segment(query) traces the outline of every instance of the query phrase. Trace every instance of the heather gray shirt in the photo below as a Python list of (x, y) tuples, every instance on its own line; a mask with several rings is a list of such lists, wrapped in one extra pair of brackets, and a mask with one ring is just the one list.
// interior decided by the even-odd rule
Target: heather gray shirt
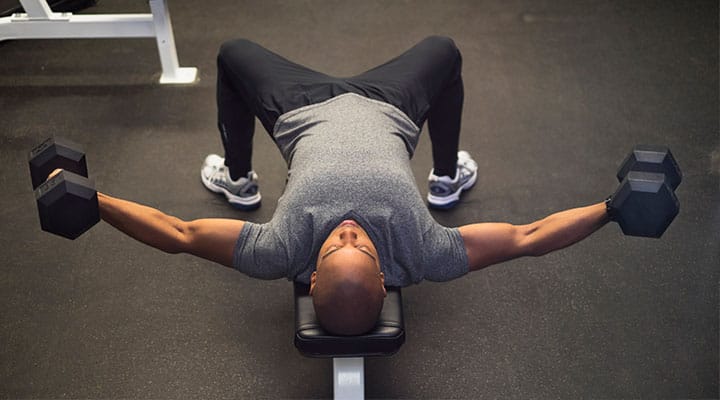
[(320, 103), (307, 106), (283, 114), (276, 123), (273, 135), (288, 165), (288, 182), (271, 220), (265, 224), (246, 223), (240, 234), (234, 254), (234, 266), (249, 276), (264, 279), (286, 278), (308, 283), (316, 264), (319, 250), (329, 233), (344, 219), (354, 219), (367, 231), (377, 250), (387, 286), (406, 286), (423, 280), (444, 281), (456, 278), (468, 272), (468, 264), (462, 238), (456, 228), (444, 228), (432, 218), (418, 189), (409, 163), (418, 140), (419, 129), (405, 114), (392, 105), (353, 94), (345, 94)]

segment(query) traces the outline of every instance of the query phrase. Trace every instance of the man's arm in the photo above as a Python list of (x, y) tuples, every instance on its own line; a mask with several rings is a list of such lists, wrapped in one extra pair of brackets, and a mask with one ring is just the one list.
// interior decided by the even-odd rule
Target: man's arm
[(184, 221), (155, 209), (132, 202), (111, 197), (98, 192), (98, 199), (101, 218), (114, 227), (137, 240), (168, 253), (189, 253), (232, 268), (234, 246), (244, 225), (244, 221), (228, 219), (200, 219), (192, 221)]
[(482, 223), (466, 225), (459, 228), (460, 233), (464, 241), (470, 269), (474, 271), (491, 265), (523, 256), (540, 256), (569, 246), (587, 237), (610, 221), (606, 210), (606, 206), (604, 202), (595, 205), (558, 212), (543, 219), (527, 225), (514, 225), (503, 223)]

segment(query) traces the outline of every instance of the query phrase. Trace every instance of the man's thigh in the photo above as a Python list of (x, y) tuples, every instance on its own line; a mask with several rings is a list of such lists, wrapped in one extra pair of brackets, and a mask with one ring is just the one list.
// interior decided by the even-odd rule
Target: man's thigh
[(337, 79), (311, 69), (291, 61), (249, 40), (238, 39), (222, 43), (218, 57), (218, 73), (223, 75), (225, 82), (241, 95), (250, 108), (270, 132), (279, 116), (294, 109), (326, 100), (340, 93), (333, 86)]
[(357, 92), (371, 98), (392, 104), (407, 114), (417, 125), (421, 126), (434, 99), (449, 85), (456, 81), (460, 77), (461, 69), (461, 55), (451, 38), (439, 36), (432, 36), (423, 40), (399, 56), (377, 67), (346, 80)]
[(460, 76), (461, 56), (453, 41), (447, 37), (432, 36), (423, 40), (399, 56), (377, 67), (351, 78), (338, 78), (327, 75), (293, 62), (253, 42), (243, 39), (233, 40), (222, 44), (218, 58), (218, 67), (226, 72), (233, 87), (240, 91), (263, 124), (271, 128), (280, 115), (304, 106), (321, 102), (333, 97), (350, 92), (394, 105), (404, 112), (419, 126), (423, 124), (434, 98), (450, 83)]

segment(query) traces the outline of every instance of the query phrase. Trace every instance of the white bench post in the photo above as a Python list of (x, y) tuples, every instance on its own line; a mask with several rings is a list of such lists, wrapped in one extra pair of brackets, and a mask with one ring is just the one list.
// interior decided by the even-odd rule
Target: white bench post
[(195, 81), (197, 74), (197, 68), (181, 68), (179, 65), (168, 6), (166, 0), (149, 0), (151, 10), (155, 29), (155, 35), (163, 72), (160, 79), (160, 84), (170, 84), (191, 83)]
[(171, 83), (176, 84), (195, 82), (197, 75), (197, 68), (179, 68), (173, 32), (166, 0), (149, 0), (151, 14), (94, 14), (74, 15), (70, 13), (53, 13), (46, 0), (19, 0), (26, 12), (0, 18), (0, 41), (11, 39), (45, 39), (70, 38), (156, 38), (163, 72), (160, 79), (161, 84)]
[(334, 399), (339, 400), (351, 400), (364, 399), (364, 358), (333, 358), (334, 374)]
[(52, 15), (52, 11), (46, 1), (26, 0), (20, 0), (21, 5), (27, 14), (30, 18), (44, 18), (49, 19)]

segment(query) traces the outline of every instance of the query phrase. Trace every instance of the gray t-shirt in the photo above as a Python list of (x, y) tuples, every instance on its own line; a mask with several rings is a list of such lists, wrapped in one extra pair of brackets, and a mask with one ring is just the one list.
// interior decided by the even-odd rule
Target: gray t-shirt
[(353, 94), (344, 94), (320, 103), (307, 106), (283, 114), (276, 123), (273, 136), (288, 165), (288, 182), (271, 220), (263, 224), (247, 222), (241, 232), (234, 254), (234, 266), (249, 276), (264, 279), (286, 278), (307, 283), (315, 267), (319, 250), (329, 233), (344, 219), (354, 219), (367, 231), (377, 250), (387, 286), (406, 286), (424, 280), (447, 281), (468, 273), (468, 264), (463, 241), (457, 229), (443, 227), (432, 218), (416, 185), (410, 163), (420, 132), (417, 126), (402, 112), (392, 105)]

